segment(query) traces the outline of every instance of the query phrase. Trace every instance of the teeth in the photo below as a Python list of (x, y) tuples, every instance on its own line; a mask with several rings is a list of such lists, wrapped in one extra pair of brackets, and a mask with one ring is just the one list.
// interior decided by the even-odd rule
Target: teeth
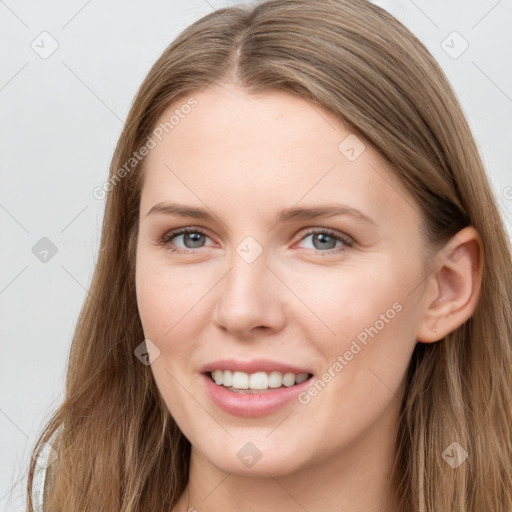
[[(234, 373), (233, 371), (232, 383), (232, 387), (234, 387), (238, 389), (248, 389), (249, 387), (249, 376), (248, 374), (243, 372), (235, 371)], [(222, 377), (222, 385), (223, 383), (223, 375)]]
[(232, 386), (233, 384), (233, 373), (230, 371), (229, 370), (222, 372), (223, 371), (219, 372), (223, 375), (222, 378), (222, 384), (225, 386)]
[(223, 372), (219, 370), (214, 370), (216, 371), (212, 372), (212, 377), (216, 384), (221, 385), (223, 384)]
[(245, 390), (249, 389), (254, 390), (266, 390), (270, 388), (278, 388), (283, 386), (288, 387), (304, 382), (308, 378), (309, 374), (305, 373), (296, 374), (292, 373), (282, 373), (278, 371), (273, 371), (269, 373), (265, 372), (258, 372), (251, 374), (239, 371), (229, 371), (216, 370), (211, 372), (211, 376), (217, 385), (221, 385), (233, 389)]
[(281, 372), (276, 371), (272, 371), (269, 376), (268, 381), (270, 389), (271, 388), (277, 388), (282, 386), (282, 376)]
[(268, 375), (264, 372), (258, 372), (253, 374), (250, 374), (249, 378), (248, 387), (251, 389), (268, 389)]
[(296, 376), (295, 381), (296, 384), (299, 384), (303, 382), (308, 379), (308, 374), (306, 373), (301, 373)]

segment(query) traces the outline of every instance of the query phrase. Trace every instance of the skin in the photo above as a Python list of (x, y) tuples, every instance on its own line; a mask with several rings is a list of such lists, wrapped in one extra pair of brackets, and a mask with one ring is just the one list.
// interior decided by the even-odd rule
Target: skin
[[(147, 156), (141, 200), (136, 272), (137, 301), (145, 336), (159, 349), (150, 367), (166, 405), (192, 446), (190, 482), (174, 511), (254, 511), (345, 510), (353, 512), (393, 511), (397, 500), (389, 479), (406, 370), (416, 342), (437, 342), (472, 315), (480, 289), (481, 241), (471, 226), (459, 232), (426, 268), (423, 259), (419, 209), (378, 153), (364, 140), (365, 150), (352, 162), (337, 147), (352, 132), (328, 112), (284, 91), (252, 95), (227, 83), (193, 95), (199, 103)], [(295, 400), (277, 411), (259, 418), (242, 418), (219, 410), (202, 388), (198, 374), (202, 365), (223, 358), (268, 358), (311, 369), (316, 378), (323, 375), (349, 348), (358, 335), (396, 304), (402, 307), (378, 332), (306, 405)], [(308, 207), (341, 203), (351, 206), (372, 219), (371, 223), (346, 215), (274, 223), (279, 212), (294, 206)], [(156, 203), (173, 202), (206, 209), (215, 215), (213, 221), (148, 212)], [(264, 251), (250, 264), (236, 253), (237, 246), (250, 235)], [(202, 228), (206, 235), (198, 242), (180, 235), (163, 244), (160, 239), (170, 230), (186, 227)], [(251, 441), (263, 455), (250, 469), (237, 458), (237, 451)], [(306, 235), (311, 230), (332, 229), (354, 241), (351, 247), (335, 239)], [(185, 101), (172, 104), (161, 116), (162, 123)], [(173, 247), (186, 253), (171, 252)]]

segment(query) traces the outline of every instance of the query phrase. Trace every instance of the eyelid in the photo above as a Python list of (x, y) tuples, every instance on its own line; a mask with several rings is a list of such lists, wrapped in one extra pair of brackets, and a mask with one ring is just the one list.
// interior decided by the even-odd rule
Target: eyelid
[[(197, 227), (193, 226), (188, 226), (186, 227), (173, 229), (166, 232), (161, 238), (160, 242), (164, 245), (171, 242), (170, 240), (178, 236), (189, 233), (198, 233), (203, 235), (211, 239), (213, 239), (208, 234), (204, 228)], [(181, 252), (193, 251), (193, 249), (189, 249), (188, 250), (184, 250)]]
[(300, 240), (303, 240), (304, 238), (313, 234), (324, 233), (341, 240), (347, 243), (355, 243), (355, 241), (348, 235), (340, 231), (334, 229), (322, 227), (315, 227), (313, 228), (307, 228), (306, 232), (302, 234)]
[(349, 249), (354, 246), (356, 242), (353, 238), (346, 234), (337, 230), (331, 229), (329, 228), (317, 227), (314, 228), (309, 228), (306, 232), (301, 235), (299, 240), (297, 243), (302, 241), (306, 238), (312, 235), (319, 234), (326, 234), (337, 240), (342, 242), (344, 246), (336, 248), (322, 251), (320, 250), (310, 249), (316, 254), (326, 255), (339, 254)]

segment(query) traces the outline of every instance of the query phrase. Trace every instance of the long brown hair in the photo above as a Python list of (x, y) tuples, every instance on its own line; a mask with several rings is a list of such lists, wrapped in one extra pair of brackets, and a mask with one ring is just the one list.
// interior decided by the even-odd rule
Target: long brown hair
[[(485, 253), (480, 299), (472, 317), (438, 343), (417, 344), (409, 367), (396, 446), (395, 483), (401, 497), (400, 511), (510, 512), (512, 508), (512, 384), (509, 377), (512, 366), (512, 263), (510, 244), (474, 140), (460, 106), (442, 70), (424, 46), (407, 28), (386, 12), (365, 0), (269, 0), (253, 7), (239, 6), (217, 10), (192, 24), (161, 55), (139, 89), (113, 156), (98, 258), (90, 289), (77, 324), (70, 353), (64, 400), (39, 437), (34, 455), (50, 440), (59, 457), (48, 469), (45, 502), (46, 512), (172, 510), (188, 481), (190, 445), (175, 423), (161, 397), (149, 368), (133, 354), (144, 338), (136, 302), (134, 273), (143, 159), (127, 171), (126, 162), (148, 141), (162, 112), (174, 101), (186, 100), (215, 82), (229, 81), (251, 92), (280, 90), (295, 94), (328, 110), (378, 150), (410, 192), (423, 216), (425, 246), (432, 255), (463, 227), (473, 225), (481, 237)], [(470, 454), (465, 462), (455, 469), (443, 460), (443, 453), (455, 441)], [(32, 511), (31, 493), (36, 462), (31, 461), (28, 485), (28, 510)]]

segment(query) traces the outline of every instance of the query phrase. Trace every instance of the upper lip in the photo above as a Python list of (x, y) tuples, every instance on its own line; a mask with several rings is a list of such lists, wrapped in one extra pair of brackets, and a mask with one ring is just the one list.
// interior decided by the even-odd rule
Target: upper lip
[(203, 366), (200, 373), (206, 373), (218, 370), (224, 370), (241, 371), (250, 374), (260, 372), (265, 372), (278, 371), (282, 373), (292, 373), (296, 374), (305, 373), (312, 373), (310, 370), (289, 364), (265, 359), (240, 360), (238, 359), (224, 359), (209, 363)]

